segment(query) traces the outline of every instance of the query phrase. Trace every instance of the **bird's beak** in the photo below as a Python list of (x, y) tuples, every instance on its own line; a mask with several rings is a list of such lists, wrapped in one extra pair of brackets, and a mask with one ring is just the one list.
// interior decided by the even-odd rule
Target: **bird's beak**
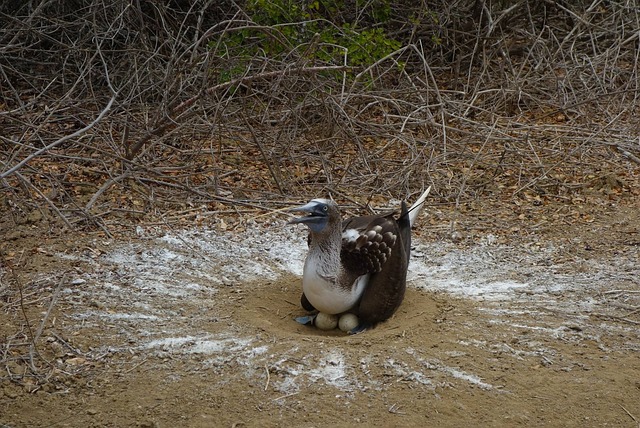
[(297, 224), (302, 223), (309, 227), (312, 232), (320, 233), (327, 227), (329, 220), (327, 205), (317, 200), (312, 200), (308, 204), (290, 209), (289, 211), (308, 213), (308, 215), (293, 219), (288, 222), (290, 224)]
[(317, 203), (313, 202), (310, 202), (301, 206), (291, 208), (286, 211), (291, 212), (302, 212), (311, 214), (293, 219), (287, 222), (289, 224), (307, 223), (315, 220), (313, 219), (317, 220), (317, 216), (313, 215), (316, 211)]

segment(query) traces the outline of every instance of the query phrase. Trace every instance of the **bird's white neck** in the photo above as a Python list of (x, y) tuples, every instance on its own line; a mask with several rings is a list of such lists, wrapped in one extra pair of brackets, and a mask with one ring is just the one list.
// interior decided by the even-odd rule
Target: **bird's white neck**
[(341, 269), (341, 264), (340, 255), (342, 238), (341, 237), (341, 231), (337, 228), (326, 234), (312, 234), (308, 258), (311, 258), (316, 270), (318, 274), (326, 278), (330, 278), (337, 279)]

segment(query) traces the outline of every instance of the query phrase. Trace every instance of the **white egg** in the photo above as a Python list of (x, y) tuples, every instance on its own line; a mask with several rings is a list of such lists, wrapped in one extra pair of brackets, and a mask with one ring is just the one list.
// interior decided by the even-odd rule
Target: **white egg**
[(340, 318), (338, 324), (340, 330), (344, 332), (348, 332), (355, 328), (359, 325), (359, 320), (357, 316), (351, 313), (344, 313)]
[(317, 328), (321, 330), (331, 330), (336, 328), (338, 324), (338, 316), (330, 314), (323, 313), (319, 312), (314, 321)]

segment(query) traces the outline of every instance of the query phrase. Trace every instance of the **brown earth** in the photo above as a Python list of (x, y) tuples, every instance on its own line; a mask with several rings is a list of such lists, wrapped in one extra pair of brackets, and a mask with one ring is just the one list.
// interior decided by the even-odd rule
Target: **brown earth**
[[(4, 264), (2, 272), (0, 326), (3, 372), (0, 376), (0, 427), (222, 427), (285, 426), (308, 427), (343, 426), (555, 426), (640, 427), (640, 217), (636, 192), (618, 195), (600, 195), (578, 201), (527, 206), (481, 202), (458, 214), (456, 233), (450, 234), (450, 209), (433, 205), (416, 234), (409, 287), (404, 304), (393, 318), (374, 329), (355, 336), (322, 332), (294, 323), (293, 317), (304, 314), (298, 304), (301, 278), (295, 273), (304, 256), (304, 231), (285, 227), (282, 218), (229, 233), (214, 222), (208, 230), (170, 231), (147, 228), (112, 241), (98, 235), (50, 237), (41, 222), (24, 220), (17, 225), (5, 217), (2, 223)], [(269, 240), (282, 242), (280, 253), (269, 250)], [(264, 245), (253, 253), (242, 250), (258, 244)], [(36, 345), (30, 358), (31, 338), (36, 336)], [(287, 241), (296, 247), (286, 253)]]

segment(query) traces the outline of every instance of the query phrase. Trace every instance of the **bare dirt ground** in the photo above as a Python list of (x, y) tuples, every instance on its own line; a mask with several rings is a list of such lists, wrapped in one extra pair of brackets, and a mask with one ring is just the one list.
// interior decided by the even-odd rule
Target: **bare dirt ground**
[[(128, 237), (110, 240), (100, 235), (50, 237), (37, 213), (15, 223), (6, 216), (2, 221), (4, 262), (2, 269), (0, 327), (4, 367), (0, 380), (0, 427), (224, 427), (283, 426), (310, 427), (339, 426), (559, 426), (640, 427), (640, 217), (637, 188), (625, 188), (613, 193), (603, 192), (566, 201), (537, 203), (500, 203), (487, 199), (457, 211), (432, 203), (415, 232), (407, 296), (396, 316), (376, 328), (356, 336), (322, 332), (294, 323), (293, 318), (304, 313), (299, 306), (301, 268), (305, 253), (305, 230), (285, 225), (285, 216), (262, 217), (257, 221), (211, 220), (210, 224), (179, 231), (142, 225)], [(455, 233), (451, 233), (451, 218), (456, 218)]]

